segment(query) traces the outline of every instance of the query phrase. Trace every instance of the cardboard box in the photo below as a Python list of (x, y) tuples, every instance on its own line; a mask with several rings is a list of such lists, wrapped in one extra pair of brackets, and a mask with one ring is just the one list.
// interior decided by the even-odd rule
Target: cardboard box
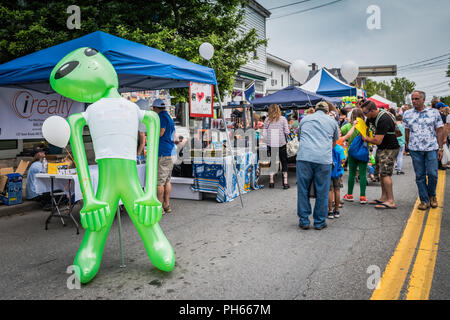
[(16, 170), (15, 170), (11, 167), (5, 168), (1, 168), (0, 171), (0, 194), (4, 191), (7, 181), (8, 180), (6, 174), (13, 173), (20, 173), (23, 177), (30, 163), (30, 161), (25, 161), (21, 160)]

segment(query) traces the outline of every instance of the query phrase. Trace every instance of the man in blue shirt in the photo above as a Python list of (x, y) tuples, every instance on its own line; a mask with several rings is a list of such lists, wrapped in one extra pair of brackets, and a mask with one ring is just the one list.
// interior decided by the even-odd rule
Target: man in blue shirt
[(309, 229), (310, 222), (308, 217), (311, 213), (311, 206), (308, 195), (308, 191), (311, 183), (314, 183), (316, 191), (316, 199), (313, 216), (315, 229), (320, 230), (327, 226), (325, 222), (327, 217), (328, 209), (328, 199), (331, 179), (332, 159), (332, 151), (339, 137), (339, 129), (336, 120), (328, 116), (329, 108), (326, 102), (322, 101), (316, 104), (316, 112), (304, 118), (299, 125), (299, 149), (296, 160), (297, 181), (298, 199), (297, 212), (299, 219), (299, 227), (303, 229)]
[(160, 122), (160, 138), (159, 142), (158, 165), (157, 190), (157, 195), (159, 200), (163, 206), (163, 213), (171, 213), (170, 202), (171, 185), (170, 181), (174, 163), (174, 157), (176, 157), (176, 149), (174, 141), (175, 129), (174, 121), (165, 109), (164, 101), (160, 99), (156, 99), (152, 105), (154, 111), (159, 114)]

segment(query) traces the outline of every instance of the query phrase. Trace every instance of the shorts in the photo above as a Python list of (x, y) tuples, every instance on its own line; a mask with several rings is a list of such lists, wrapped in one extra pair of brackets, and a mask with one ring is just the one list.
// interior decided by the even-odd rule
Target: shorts
[(377, 149), (375, 159), (376, 163), (375, 170), (375, 176), (385, 177), (386, 176), (392, 176), (395, 162), (399, 152), (399, 149), (382, 149), (384, 150)]
[(157, 185), (159, 186), (163, 186), (170, 181), (174, 164), (171, 156), (163, 156), (158, 158), (158, 164)]
[(342, 182), (342, 177), (341, 177), (334, 179), (332, 177), (331, 181), (330, 186), (330, 191), (337, 190), (339, 190), (341, 188)]

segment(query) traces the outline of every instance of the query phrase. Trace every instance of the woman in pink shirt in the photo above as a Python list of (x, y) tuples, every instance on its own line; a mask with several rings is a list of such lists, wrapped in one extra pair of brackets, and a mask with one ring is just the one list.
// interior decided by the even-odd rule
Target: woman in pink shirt
[[(286, 137), (289, 133), (289, 129), (288, 124), (286, 118), (281, 116), (281, 112), (279, 106), (275, 104), (271, 104), (268, 111), (268, 116), (264, 123), (263, 133), (267, 146), (267, 152), (269, 157), (271, 157), (271, 149), (274, 148), (278, 149), (280, 161), (282, 165), (283, 181), (283, 189), (287, 189), (290, 187), (288, 183), (288, 167), (287, 158), (286, 141)], [(270, 174), (269, 188), (274, 188), (274, 174)]]

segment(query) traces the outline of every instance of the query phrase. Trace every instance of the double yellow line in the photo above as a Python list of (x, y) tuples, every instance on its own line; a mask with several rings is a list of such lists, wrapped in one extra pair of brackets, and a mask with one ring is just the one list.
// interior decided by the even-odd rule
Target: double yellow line
[[(438, 208), (430, 208), (427, 220), (413, 268), (408, 282), (406, 300), (427, 300), (430, 293), (438, 247), (442, 214), (442, 209), (444, 202), (445, 184), (446, 170), (439, 170), (437, 187), (436, 191), (438, 203)], [(426, 212), (418, 209), (420, 202), (417, 198), (414, 208), (399, 242), (394, 253), (389, 262), (377, 287), (372, 294), (371, 300), (398, 300), (409, 271), (421, 233)]]

